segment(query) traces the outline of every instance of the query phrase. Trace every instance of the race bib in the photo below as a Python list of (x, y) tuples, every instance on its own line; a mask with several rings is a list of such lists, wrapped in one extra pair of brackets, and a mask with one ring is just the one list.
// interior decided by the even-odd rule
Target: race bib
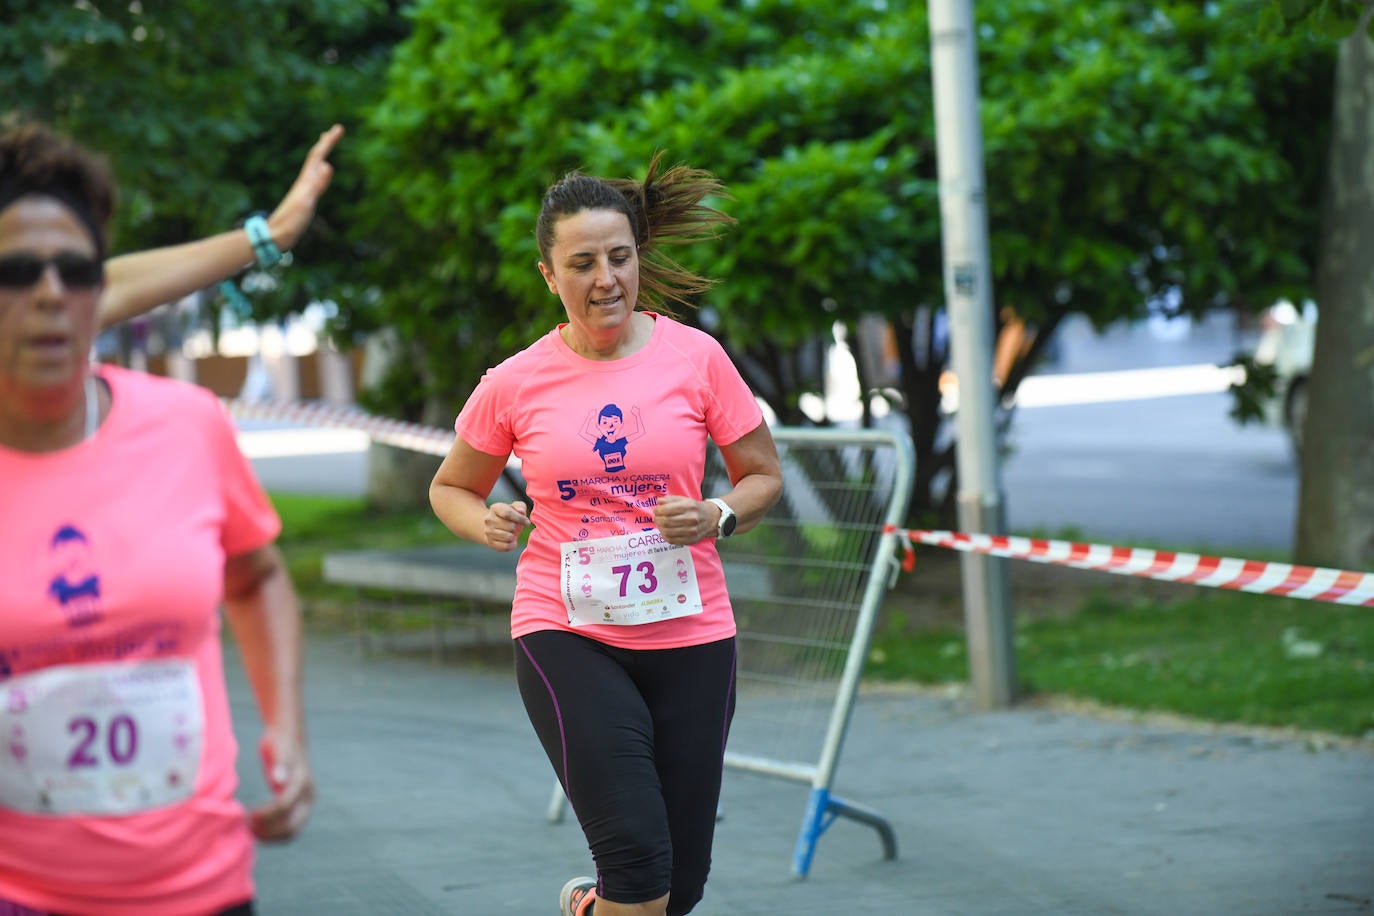
[(702, 604), (690, 547), (668, 543), (657, 530), (562, 544), (563, 595), (569, 622), (574, 627), (592, 624), (638, 625), (702, 613)]
[(36, 814), (67, 815), (120, 815), (144, 811), (184, 801), (192, 795), (201, 757), (204, 726), (201, 694), (194, 665), (186, 659), (60, 666), (13, 678), (0, 687), (0, 807)]

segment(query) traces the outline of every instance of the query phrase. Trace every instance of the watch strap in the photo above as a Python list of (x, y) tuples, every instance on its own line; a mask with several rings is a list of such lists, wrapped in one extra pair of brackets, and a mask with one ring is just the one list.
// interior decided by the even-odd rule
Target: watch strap
[(733, 534), (737, 520), (737, 516), (733, 509), (722, 499), (717, 497), (712, 497), (705, 500), (716, 505), (721, 510), (721, 515), (717, 525), (717, 538), (728, 537)]
[(245, 220), (243, 227), (250, 241), (258, 266), (267, 270), (281, 262), (283, 255), (273, 239), (266, 218), (261, 214), (254, 214)]

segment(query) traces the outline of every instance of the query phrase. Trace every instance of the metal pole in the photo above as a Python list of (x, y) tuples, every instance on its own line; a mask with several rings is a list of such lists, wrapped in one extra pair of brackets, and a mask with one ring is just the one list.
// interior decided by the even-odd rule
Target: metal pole
[[(1004, 533), (1004, 515), (993, 414), (992, 355), (992, 306), (974, 26), (971, 0), (929, 0), (929, 16), (945, 280), (953, 366), (958, 379), (958, 406), (956, 415), (959, 525), (967, 532)], [(1009, 706), (1015, 696), (1015, 666), (1011, 615), (1005, 559), (967, 553), (960, 555), (970, 670), (977, 706), (987, 709)]]

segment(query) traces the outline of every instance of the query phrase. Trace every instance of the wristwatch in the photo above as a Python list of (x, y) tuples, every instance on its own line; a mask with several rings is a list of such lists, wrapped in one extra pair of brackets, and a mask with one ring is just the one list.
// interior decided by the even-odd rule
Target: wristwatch
[(715, 504), (720, 509), (721, 513), (717, 528), (717, 538), (725, 538), (731, 536), (735, 530), (737, 522), (737, 515), (723, 499), (713, 497), (705, 501)]

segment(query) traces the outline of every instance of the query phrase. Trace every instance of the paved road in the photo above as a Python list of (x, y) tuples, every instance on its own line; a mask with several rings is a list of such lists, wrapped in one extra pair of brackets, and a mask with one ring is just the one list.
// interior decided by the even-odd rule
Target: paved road
[[(1011, 916), (1360, 913), (1374, 906), (1374, 746), (1319, 749), (1265, 735), (1190, 728), (1038, 709), (976, 714), (951, 695), (886, 692), (861, 697), (840, 768), (836, 793), (883, 813), (896, 827), (898, 860), (884, 861), (872, 830), (841, 819), (821, 839), (809, 879), (797, 881), (789, 868), (806, 794), (801, 785), (733, 771), (727, 774), (713, 876), (700, 916), (797, 916), (801, 914)], [(557, 892), (565, 878), (590, 868), (580, 833), (572, 822), (552, 825), (543, 819), (552, 777), (521, 711), (508, 665), (439, 664), (393, 652), (362, 657), (350, 639), (316, 636), (309, 647), (308, 708), (321, 797), (312, 825), (295, 844), (261, 851), (258, 872), (262, 916), (426, 914), (555, 916)], [(231, 694), (242, 746), (256, 746), (250, 694), (231, 658)], [(261, 798), (260, 778), (244, 772), (244, 798)]]
[(1298, 495), (1297, 473), (1285, 435), (1276, 429), (1236, 428), (1228, 418), (1230, 394), (1205, 393), (1150, 399), (1040, 407), (1022, 411), (1017, 417), (1003, 471), (1009, 529), (1018, 532), (1040, 529), (1051, 534), (1071, 526), (1091, 533), (1094, 538), (1123, 544), (1164, 543), (1240, 555), (1246, 550), (1288, 551), (1293, 543)]
[[(1287, 551), (1293, 543), (1298, 495), (1297, 469), (1284, 431), (1252, 424), (1241, 428), (1228, 416), (1234, 399), (1225, 389), (1145, 398), (1144, 392), (1208, 387), (1206, 366), (1224, 364), (1253, 345), (1253, 334), (1236, 330), (1231, 314), (1216, 313), (1200, 324), (1116, 323), (1099, 335), (1079, 316), (1060, 329), (1060, 358), (1029, 386), (1028, 406), (1017, 412), (1003, 469), (1009, 526), (1013, 530), (1079, 528), (1116, 543), (1163, 542), (1234, 553), (1248, 549)], [(1075, 398), (1070, 378), (1077, 379), (1080, 396)]]
[[(1314, 744), (1267, 734), (1032, 708), (977, 714), (958, 696), (886, 689), (861, 696), (839, 769), (836, 793), (887, 816), (897, 832), (899, 858), (885, 862), (871, 829), (840, 819), (821, 840), (809, 879), (793, 879), (790, 859), (807, 794), (804, 786), (733, 771), (727, 774), (712, 882), (698, 916), (776, 916), (798, 914), (989, 916), (1350, 913), (1374, 912), (1374, 745)], [(263, 849), (258, 870), (262, 916), (306, 914), (507, 914), (555, 916), (557, 890), (569, 875), (589, 872), (590, 864), (577, 826), (544, 821), (551, 775), (519, 706), (508, 661), (437, 664), (423, 652), (362, 655), (347, 637), (313, 634), (308, 649), (308, 707), (321, 799), (308, 833), (290, 847)], [(1194, 495), (1224, 487), (1224, 479), (1201, 477), (1193, 459), (1250, 455), (1249, 442), (1216, 451), (1163, 400), (1143, 401), (1117, 458), (1137, 456), (1128, 476), (1095, 475), (1144, 508), (1155, 499), (1141, 482), (1152, 469), (1191, 483)], [(1065, 481), (1039, 511), (1072, 510), (1071, 493), (1095, 478), (1091, 467), (1064, 468), (1081, 449), (1065, 430), (1048, 423), (1042, 441), (1024, 441), (1023, 457), (1038, 448)], [(249, 691), (231, 661), (231, 688), (241, 743), (248, 749), (257, 743)], [(250, 802), (263, 793), (250, 753), (244, 753), (244, 797)], [(1146, 517), (1118, 506), (1109, 510), (1119, 518)], [(1250, 525), (1273, 524), (1260, 508)]]

